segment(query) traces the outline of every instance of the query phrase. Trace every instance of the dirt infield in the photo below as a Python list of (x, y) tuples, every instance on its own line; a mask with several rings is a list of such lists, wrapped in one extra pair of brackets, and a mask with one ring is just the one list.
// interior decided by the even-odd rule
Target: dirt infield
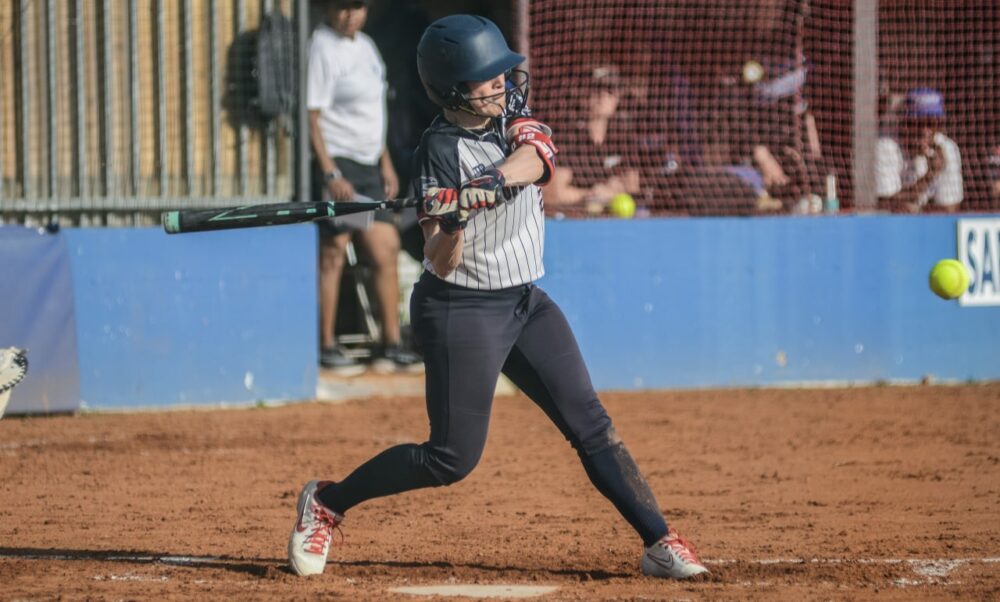
[(651, 482), (668, 517), (696, 546), (715, 574), (704, 583), (662, 582), (638, 574), (639, 542), (609, 504), (591, 488), (572, 450), (539, 410), (521, 395), (497, 399), (487, 452), (472, 477), (448, 489), (422, 490), (354, 508), (344, 525), (345, 544), (333, 550), (325, 575), (301, 580), (285, 570), (285, 548), (299, 486), (312, 477), (338, 477), (384, 446), (425, 437), (427, 422), (421, 398), (375, 399), (338, 404), (299, 404), (275, 408), (3, 419), (0, 423), (0, 599), (393, 599), (388, 588), (439, 583), (549, 584), (560, 588), (542, 599), (768, 599), (1000, 599), (1000, 384), (962, 387), (870, 388), (815, 390), (749, 390), (602, 395), (618, 429)]

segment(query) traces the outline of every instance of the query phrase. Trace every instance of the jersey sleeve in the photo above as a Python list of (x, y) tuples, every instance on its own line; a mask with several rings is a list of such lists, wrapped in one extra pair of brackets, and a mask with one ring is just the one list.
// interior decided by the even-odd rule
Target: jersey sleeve
[[(429, 133), (424, 136), (414, 156), (411, 173), (413, 174), (410, 186), (410, 197), (421, 199), (425, 197), (430, 188), (449, 188), (458, 189), (461, 185), (461, 177), (457, 143), (455, 139), (444, 135)], [(422, 222), (428, 219), (421, 203), (418, 207), (418, 221)]]

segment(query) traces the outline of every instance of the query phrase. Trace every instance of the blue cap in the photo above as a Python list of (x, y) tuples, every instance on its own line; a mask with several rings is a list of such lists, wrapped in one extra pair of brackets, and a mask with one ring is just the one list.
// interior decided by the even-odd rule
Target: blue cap
[(938, 90), (931, 88), (917, 88), (911, 90), (907, 93), (904, 105), (904, 114), (909, 117), (922, 118), (931, 117), (936, 118), (945, 116), (943, 96)]

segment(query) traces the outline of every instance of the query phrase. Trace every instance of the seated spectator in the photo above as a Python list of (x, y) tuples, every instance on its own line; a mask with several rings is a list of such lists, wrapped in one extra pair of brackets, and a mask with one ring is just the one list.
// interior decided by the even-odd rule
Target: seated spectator
[(712, 117), (707, 125), (705, 164), (727, 180), (739, 179), (741, 188), (755, 198), (742, 200), (736, 210), (753, 203), (755, 211), (815, 212), (821, 209), (826, 177), (832, 170), (823, 157), (816, 123), (808, 103), (806, 87), (810, 64), (805, 53), (805, 25), (809, 10), (808, 0), (782, 0), (759, 6), (757, 32), (747, 44), (746, 56), (755, 57), (735, 64), (728, 62), (718, 65), (708, 96), (710, 102), (703, 110)]
[(929, 88), (916, 88), (907, 93), (898, 125), (898, 131), (880, 136), (876, 152), (876, 187), (880, 205), (890, 210), (917, 213), (927, 209), (932, 201), (935, 208), (946, 211), (955, 211), (964, 198), (960, 151), (956, 143), (943, 133), (943, 121), (945, 114), (943, 98), (939, 91)]
[(545, 188), (546, 210), (571, 214), (600, 213), (613, 196), (620, 193), (636, 194), (640, 193), (640, 172), (632, 157), (637, 138), (628, 133), (634, 129), (619, 111), (623, 87), (617, 68), (613, 66), (600, 66), (593, 69), (585, 84), (582, 98), (583, 104), (567, 127), (557, 129), (554, 137), (560, 149), (559, 162), (551, 181)]
[[(772, 60), (764, 62), (761, 79), (753, 83), (751, 90), (752, 105), (758, 122), (751, 138), (749, 154), (753, 165), (759, 173), (768, 196), (782, 203), (761, 208), (785, 209), (798, 213), (815, 212), (821, 201), (824, 168), (820, 143), (814, 117), (810, 110), (803, 90), (808, 72), (808, 63), (799, 46), (788, 60)], [(744, 81), (752, 80), (751, 73), (755, 65), (749, 64), (744, 69)]]
[(799, 213), (817, 212), (821, 209), (826, 174), (831, 172), (822, 155), (816, 124), (805, 97), (804, 88), (809, 67), (799, 41), (795, 41), (789, 54), (763, 55), (740, 66), (723, 64), (719, 66), (706, 99), (709, 118), (705, 125), (704, 168), (681, 171), (680, 178), (684, 184), (684, 195), (692, 213), (747, 213), (788, 211)]

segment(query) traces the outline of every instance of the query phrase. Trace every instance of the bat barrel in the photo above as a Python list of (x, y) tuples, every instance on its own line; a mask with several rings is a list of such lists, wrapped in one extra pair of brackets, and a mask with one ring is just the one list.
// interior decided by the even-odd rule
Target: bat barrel
[(216, 209), (172, 211), (162, 213), (162, 222), (164, 230), (169, 234), (220, 230), (299, 223), (337, 216), (385, 208), (398, 209), (415, 206), (420, 202), (416, 199), (401, 199), (380, 201), (320, 202), (301, 203), (297, 202), (254, 205)]
[(183, 233), (298, 223), (334, 215), (328, 203), (278, 203), (214, 209), (175, 211), (165, 212), (162, 216), (163, 229), (168, 233)]

